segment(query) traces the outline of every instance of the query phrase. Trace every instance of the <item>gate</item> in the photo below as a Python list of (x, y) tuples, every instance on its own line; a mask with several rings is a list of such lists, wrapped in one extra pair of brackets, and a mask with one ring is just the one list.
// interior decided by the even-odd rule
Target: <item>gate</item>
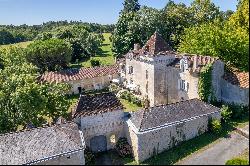
[(101, 135), (102, 136), (96, 136), (92, 138), (91, 137), (90, 143), (90, 147), (92, 151), (96, 153), (98, 152), (102, 152), (107, 151), (107, 140), (105, 136)]

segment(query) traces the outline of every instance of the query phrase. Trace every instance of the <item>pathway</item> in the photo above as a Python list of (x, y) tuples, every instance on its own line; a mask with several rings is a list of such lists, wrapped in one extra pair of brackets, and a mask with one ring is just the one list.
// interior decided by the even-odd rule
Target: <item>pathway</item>
[(198, 152), (188, 157), (177, 163), (175, 164), (178, 165), (223, 165), (227, 162), (226, 161), (242, 153), (245, 149), (249, 148), (249, 140), (245, 137), (235, 132), (233, 132), (226, 138), (222, 138), (219, 142), (214, 144), (210, 147), (202, 152)]

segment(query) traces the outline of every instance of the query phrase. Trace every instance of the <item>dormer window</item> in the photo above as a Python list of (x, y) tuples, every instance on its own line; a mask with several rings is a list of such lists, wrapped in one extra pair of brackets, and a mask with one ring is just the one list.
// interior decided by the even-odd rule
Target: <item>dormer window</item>
[(188, 67), (187, 60), (183, 59), (180, 61), (180, 66), (181, 72), (185, 72), (186, 71)]

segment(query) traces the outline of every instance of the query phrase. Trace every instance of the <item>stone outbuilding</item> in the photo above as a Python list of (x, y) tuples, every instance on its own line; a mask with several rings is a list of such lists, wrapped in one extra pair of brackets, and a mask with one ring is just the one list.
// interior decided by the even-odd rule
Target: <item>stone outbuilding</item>
[(106, 151), (113, 148), (120, 137), (123, 137), (124, 114), (122, 105), (114, 93), (102, 93), (102, 94), (90, 95), (81, 95), (78, 102), (75, 107), (74, 112), (72, 113), (74, 121), (80, 126), (87, 146), (94, 152), (99, 152)]
[(125, 128), (126, 136), (129, 142), (132, 147), (134, 155), (136, 161), (141, 162), (155, 155), (171, 148), (177, 145), (181, 142), (191, 139), (202, 134), (208, 130), (208, 122), (210, 118), (220, 120), (221, 117), (219, 108), (213, 106), (209, 104), (203, 102), (198, 99), (189, 100), (167, 105), (157, 106), (131, 113), (131, 117), (127, 119)]
[(69, 94), (78, 94), (86, 90), (97, 90), (105, 88), (109, 86), (113, 79), (119, 79), (119, 68), (117, 64), (109, 66), (93, 67), (88, 68), (72, 69), (63, 70), (58, 72), (46, 72), (38, 78), (41, 82), (58, 83), (67, 83), (72, 86), (71, 87)]
[(49, 127), (40, 128), (36, 128), (28, 130), (0, 135), (0, 165), (85, 165), (84, 153), (85, 145), (83, 137), (82, 132), (78, 130), (78, 126), (74, 123), (66, 123)]

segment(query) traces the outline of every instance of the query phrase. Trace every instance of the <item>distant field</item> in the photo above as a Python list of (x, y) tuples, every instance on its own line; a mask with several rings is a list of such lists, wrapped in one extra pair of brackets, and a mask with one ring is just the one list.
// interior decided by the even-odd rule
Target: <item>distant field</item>
[(109, 39), (110, 35), (111, 37), (111, 33), (103, 33), (103, 34), (105, 41), (104, 40), (103, 44), (101, 48), (102, 52), (102, 55), (98, 55), (98, 54), (94, 57), (93, 57), (87, 61), (81, 62), (78, 64), (71, 64), (71, 67), (91, 67), (91, 65), (90, 61), (91, 59), (98, 60), (101, 62), (101, 65), (111, 65), (115, 63), (114, 56), (112, 55), (114, 55), (111, 49), (112, 44), (110, 40)]
[(21, 47), (22, 48), (26, 48), (29, 44), (33, 42), (34, 41), (28, 41), (26, 42), (22, 42), (13, 44), (5, 45), (0, 45), (0, 48), (4, 49), (2, 48), (7, 48), (11, 46)]

